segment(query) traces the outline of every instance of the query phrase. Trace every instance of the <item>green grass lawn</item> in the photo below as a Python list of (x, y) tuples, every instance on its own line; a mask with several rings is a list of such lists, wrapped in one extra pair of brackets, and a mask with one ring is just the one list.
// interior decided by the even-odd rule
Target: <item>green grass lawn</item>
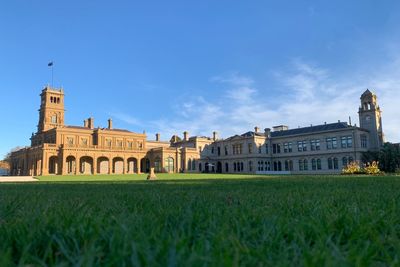
[(0, 266), (54, 266), (242, 266), (393, 266), (400, 265), (400, 177), (388, 176), (373, 177), (319, 176), (284, 176), (200, 175), (159, 175), (158, 181), (145, 181), (145, 176), (86, 176), (42, 177), (38, 183), (14, 184), (0, 184)]
[[(128, 174), (126, 175), (64, 175), (66, 176), (57, 175), (41, 176), (37, 177), (40, 181), (45, 182), (88, 182), (109, 181), (116, 182), (121, 181), (125, 182), (132, 181), (145, 181), (147, 177), (147, 174)], [(156, 175), (158, 180), (162, 181), (165, 180), (182, 180), (205, 179), (244, 179), (251, 178), (270, 177), (272, 176), (237, 174), (212, 174), (196, 173), (192, 174), (184, 173), (175, 174), (157, 173)]]

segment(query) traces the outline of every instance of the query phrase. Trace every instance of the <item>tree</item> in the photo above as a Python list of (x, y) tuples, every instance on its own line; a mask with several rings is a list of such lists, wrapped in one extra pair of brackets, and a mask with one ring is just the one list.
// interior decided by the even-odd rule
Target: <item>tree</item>
[(11, 155), (12, 153), (17, 151), (23, 148), (23, 147), (18, 146), (16, 147), (15, 147), (8, 152), (5, 156), (3, 160), (4, 161), (10, 163)]
[(385, 143), (381, 150), (376, 152), (377, 151), (369, 151), (363, 154), (363, 162), (367, 163), (368, 162), (378, 161), (380, 169), (385, 172), (396, 172), (400, 167), (400, 147), (398, 144), (394, 144), (387, 142), (389, 143)]

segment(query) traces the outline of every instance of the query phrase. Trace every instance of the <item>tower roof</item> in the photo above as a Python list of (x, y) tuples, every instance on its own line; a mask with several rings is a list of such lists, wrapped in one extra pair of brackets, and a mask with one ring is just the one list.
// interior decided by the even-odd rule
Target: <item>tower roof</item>
[(373, 93), (368, 89), (360, 96), (363, 97), (368, 96), (372, 96), (375, 94)]

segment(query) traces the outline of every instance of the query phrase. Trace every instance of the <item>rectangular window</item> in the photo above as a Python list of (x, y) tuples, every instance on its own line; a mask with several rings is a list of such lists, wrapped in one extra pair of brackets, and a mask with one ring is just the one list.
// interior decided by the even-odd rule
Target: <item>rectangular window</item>
[(361, 146), (362, 148), (366, 148), (368, 147), (367, 144), (367, 136), (365, 135), (360, 135)]
[(269, 152), (269, 148), (268, 144), (265, 144), (265, 153), (268, 154)]
[(273, 144), (273, 153), (276, 154), (281, 153), (281, 144)]
[(341, 147), (344, 148), (351, 148), (352, 146), (353, 141), (352, 140), (352, 136), (344, 136), (342, 137), (341, 138)]
[(298, 151), (300, 152), (307, 151), (307, 142), (305, 141), (298, 141)]
[(284, 143), (284, 153), (291, 153), (292, 151), (292, 143), (290, 142), (286, 143)]
[(233, 150), (233, 154), (236, 155), (234, 154), (238, 155), (236, 154), (242, 154), (242, 144), (237, 144), (232, 146)]
[(221, 148), (219, 147), (217, 147), (217, 155), (220, 156), (221, 152)]
[(347, 137), (343, 136), (345, 137), (341, 137), (341, 147), (343, 148), (347, 148)]
[(226, 146), (224, 147), (225, 151), (225, 155), (228, 155), (228, 147)]
[(337, 147), (337, 138), (335, 137), (331, 138), (326, 138), (326, 142), (327, 148), (328, 150), (332, 149), (336, 149)]
[(350, 148), (353, 146), (353, 140), (352, 136), (348, 136), (347, 139), (347, 147)]
[(248, 153), (251, 154), (252, 154), (253, 146), (253, 144), (252, 143), (248, 143)]
[(320, 150), (320, 141), (319, 139), (315, 139), (310, 141), (311, 147), (311, 151), (316, 151)]

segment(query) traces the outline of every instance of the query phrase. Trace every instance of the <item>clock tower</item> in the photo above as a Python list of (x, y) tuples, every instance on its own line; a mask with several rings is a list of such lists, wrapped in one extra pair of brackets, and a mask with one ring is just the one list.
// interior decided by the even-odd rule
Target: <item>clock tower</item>
[(360, 101), (361, 99), (361, 105), (359, 109), (359, 113), (360, 127), (364, 129), (369, 130), (369, 147), (368, 145), (369, 150), (379, 150), (383, 146), (384, 142), (384, 136), (382, 128), (381, 110), (377, 102), (377, 96), (368, 89), (361, 95)]
[(51, 88), (47, 86), (42, 90), (41, 97), (41, 103), (39, 111), (39, 116), (38, 133), (40, 133), (56, 127), (64, 126), (64, 112), (65, 114), (64, 105), (64, 93), (62, 89), (58, 90), (58, 89)]

